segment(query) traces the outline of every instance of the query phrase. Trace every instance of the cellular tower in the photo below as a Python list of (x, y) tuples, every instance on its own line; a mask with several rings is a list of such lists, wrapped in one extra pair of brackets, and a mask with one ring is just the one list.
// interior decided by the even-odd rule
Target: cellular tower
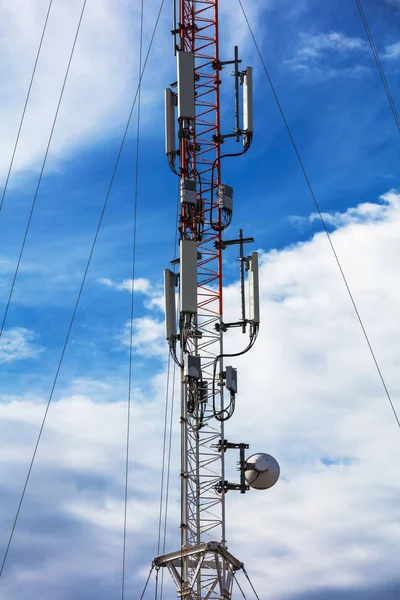
[[(168, 569), (177, 587), (179, 597), (189, 600), (231, 599), (234, 573), (243, 568), (243, 563), (226, 549), (225, 504), (227, 491), (234, 490), (244, 493), (251, 488), (266, 489), (275, 484), (279, 476), (279, 465), (272, 456), (262, 453), (246, 456), (248, 444), (226, 439), (225, 424), (234, 414), (238, 383), (237, 371), (230, 360), (249, 351), (256, 341), (260, 322), (258, 269), (258, 254), (244, 252), (254, 238), (244, 236), (240, 228), (238, 236), (232, 238), (228, 230), (233, 218), (233, 188), (223, 181), (222, 168), (225, 158), (239, 157), (249, 150), (253, 138), (252, 67), (242, 68), (237, 46), (230, 60), (220, 60), (219, 50), (218, 0), (174, 0), (173, 44), (177, 67), (177, 79), (165, 92), (166, 128), (166, 153), (171, 170), (179, 179), (180, 214), (179, 223), (179, 255), (172, 268), (165, 271), (166, 334), (171, 354), (181, 373), (180, 427), (181, 431), (181, 547), (153, 560), (154, 567)], [(222, 262), (224, 250), (231, 245), (238, 246), (241, 300), (236, 321), (226, 322), (223, 316), (223, 283)], [(234, 93), (231, 99), (232, 129), (226, 129), (220, 118), (220, 87), (223, 75), (234, 76)], [(228, 354), (224, 350), (224, 338), (232, 328), (241, 328), (244, 341), (242, 347)], [(225, 475), (225, 458), (228, 451), (238, 453), (239, 476), (236, 482), (227, 481)]]

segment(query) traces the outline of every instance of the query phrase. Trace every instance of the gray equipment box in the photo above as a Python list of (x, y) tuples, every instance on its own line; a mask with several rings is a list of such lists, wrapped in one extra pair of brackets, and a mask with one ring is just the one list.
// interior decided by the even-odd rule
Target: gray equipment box
[(237, 392), (237, 369), (232, 367), (233, 366), (227, 366), (226, 369), (226, 387), (232, 394), (236, 394)]
[(184, 377), (187, 382), (187, 378), (191, 378), (199, 380), (201, 377), (201, 361), (200, 356), (197, 356), (185, 353), (183, 357), (184, 359)]
[(192, 205), (196, 203), (197, 198), (196, 181), (188, 179), (180, 179), (180, 200), (181, 204), (185, 203), (186, 204), (190, 204)]
[(233, 189), (230, 185), (222, 184), (218, 186), (217, 192), (218, 202), (218, 207), (227, 211), (232, 212), (233, 210)]

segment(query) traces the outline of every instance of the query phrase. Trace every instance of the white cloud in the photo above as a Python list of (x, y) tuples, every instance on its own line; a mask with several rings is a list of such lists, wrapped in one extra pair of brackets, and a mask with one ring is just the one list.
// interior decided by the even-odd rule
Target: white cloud
[[(156, 320), (148, 316), (133, 319), (133, 332), (132, 343), (134, 351), (139, 354), (145, 359), (156, 357), (165, 357), (165, 325), (163, 321)], [(123, 345), (129, 347), (130, 343), (130, 321), (126, 321), (121, 341)]]
[[(114, 0), (98, 0), (87, 3), (49, 155), (48, 169), (61, 169), (63, 159), (78, 149), (115, 135), (125, 123), (138, 81), (140, 3), (119, 2), (117, 8)], [(14, 164), (14, 174), (9, 185), (17, 185), (21, 172), (35, 170), (41, 164), (54, 116), (82, 5), (82, 0), (64, 0), (53, 4)], [(0, 105), (4, 125), (0, 142), (0, 172), (4, 176), (7, 171), (48, 6), (48, 0), (15, 0), (4, 5), (2, 13), (3, 34), (0, 39), (0, 51), (3, 57), (0, 69), (1, 80), (8, 82), (0, 90)], [(162, 14), (143, 82), (142, 121), (159, 119), (161, 124), (163, 109), (163, 86), (167, 85), (175, 69), (175, 61), (171, 51), (170, 13), (165, 9)], [(230, 36), (223, 34), (235, 28), (244, 43), (249, 37), (246, 24), (236, 11), (232, 11), (228, 1), (221, 6), (224, 17), (222, 36), (226, 41), (223, 51), (232, 51)], [(160, 0), (149, 0), (145, 3), (144, 18), (144, 56), (146, 53), (160, 5)], [(253, 1), (246, 9), (255, 24), (260, 8)]]
[[(346, 591), (398, 579), (397, 549), (400, 541), (398, 497), (400, 492), (398, 474), (399, 436), (397, 427), (323, 232), (316, 234), (310, 241), (279, 251), (263, 252), (260, 262), (262, 319), (259, 339), (251, 353), (228, 361), (238, 368), (239, 386), (236, 414), (224, 428), (227, 439), (251, 443), (250, 452), (268, 451), (280, 461), (282, 476), (276, 487), (267, 492), (251, 492), (246, 496), (227, 494), (227, 525), (229, 548), (245, 563), (256, 587), (273, 600), (300, 598), (330, 587)], [(85, 379), (74, 381), (51, 409), (3, 582), (5, 600), (29, 593), (31, 599), (52, 597), (54, 581), (63, 587), (65, 600), (85, 598), (69, 587), (72, 580), (80, 587), (113, 586), (119, 577), (122, 535), (124, 452), (126, 382), (115, 386), (106, 376), (100, 383)], [(331, 217), (337, 228), (331, 233), (395, 405), (400, 411), (399, 394), (400, 286), (396, 285), (400, 247), (400, 194), (393, 190), (382, 196), (380, 204), (366, 203)], [(139, 587), (154, 554), (156, 542), (164, 399), (166, 378), (162, 371), (133, 393), (132, 422), (132, 464), (129, 517), (129, 586)], [(44, 408), (37, 399), (12, 397), (0, 403), (0, 421), (2, 445), (0, 479), (3, 501), (1, 539), (3, 547)], [(166, 356), (163, 324), (149, 317), (135, 320), (135, 345), (145, 355)], [(176, 408), (172, 473), (171, 536), (166, 549), (171, 550), (178, 544), (179, 452), (179, 416)], [(237, 283), (224, 289), (226, 315), (239, 313)], [(226, 337), (226, 350), (235, 350), (244, 346), (244, 336), (234, 329)], [(234, 454), (229, 457), (228, 478), (237, 478)]]
[[(234, 361), (239, 370), (239, 393), (236, 419), (227, 425), (226, 434), (236, 440), (250, 441), (253, 451), (269, 451), (280, 460), (283, 478), (276, 488), (264, 494), (250, 494), (244, 502), (234, 497), (228, 511), (235, 524), (230, 549), (244, 553), (246, 562), (253, 565), (256, 584), (272, 598), (300, 597), (301, 593), (325, 587), (350, 588), (369, 586), (397, 577), (394, 555), (400, 532), (391, 528), (398, 519), (397, 497), (400, 487), (396, 474), (399, 449), (398, 429), (324, 233), (319, 233), (310, 241), (279, 252), (264, 254), (261, 265), (262, 322), (259, 341), (251, 354)], [(400, 413), (397, 348), (400, 337), (400, 286), (393, 283), (397, 276), (400, 245), (400, 194), (393, 191), (383, 196), (384, 204), (366, 204), (331, 218), (338, 228), (331, 235), (396, 407)], [(236, 335), (229, 348), (240, 345), (240, 338)], [(250, 523), (256, 523), (249, 537)], [(237, 293), (233, 288), (224, 295)]]
[[(313, 35), (303, 34), (299, 45), (293, 57), (285, 61), (286, 65), (293, 70), (314, 73), (322, 73), (326, 76), (333, 76), (344, 73), (355, 75), (363, 71), (366, 67), (361, 64), (355, 64), (352, 57), (352, 65), (342, 64), (346, 59), (355, 54), (362, 56), (368, 52), (368, 46), (367, 42), (357, 37), (350, 37), (340, 32), (330, 32), (332, 33)], [(341, 60), (341, 64), (337, 63)]]
[[(64, 598), (84, 598), (89, 587), (98, 591), (99, 598), (109, 586), (114, 589), (116, 580), (120, 579), (126, 432), (126, 390), (112, 386), (107, 393), (96, 388), (86, 396), (66, 394), (52, 405), (33, 471), (28, 492), (8, 563), (1, 582), (3, 600), (14, 598), (28, 585), (30, 597), (47, 598), (61, 583)], [(156, 415), (162, 410), (164, 386), (153, 390), (152, 399), (143, 404), (134, 392), (131, 416), (132, 425), (128, 525), (127, 562), (135, 565), (134, 571), (129, 567), (127, 575), (127, 595), (142, 586), (157, 544), (157, 529), (155, 525), (158, 513), (159, 481), (161, 467), (162, 421), (156, 418), (149, 422), (149, 412)], [(0, 458), (0, 483), (2, 499), (0, 546), (4, 546), (16, 508), (15, 502), (26, 474), (26, 464), (30, 457), (44, 410), (43, 404), (19, 398), (5, 404), (0, 404), (0, 432), (2, 443)], [(149, 532), (140, 549), (136, 547), (137, 534), (143, 536), (143, 526)], [(177, 527), (177, 510), (170, 507), (171, 519)], [(17, 577), (12, 564), (19, 564)], [(171, 497), (176, 506), (176, 489)], [(82, 587), (82, 577), (87, 583)]]
[[(56, 127), (49, 158), (54, 169), (61, 158), (75, 149), (106, 137), (125, 121), (137, 85), (138, 51), (131, 43), (138, 44), (140, 23), (139, 14), (140, 6), (124, 2), (119, 3), (117, 9), (114, 0), (99, 0), (87, 3)], [(82, 5), (82, 0), (72, 0), (53, 3), (16, 157), (15, 172), (38, 167), (42, 159), (56, 108)], [(0, 98), (4, 127), (0, 142), (0, 172), (5, 173), (8, 166), (48, 5), (47, 0), (36, 0), (28, 3), (24, 0), (16, 0), (3, 6), (2, 14), (3, 32), (0, 41), (0, 50), (3, 56), (0, 74), (7, 85), (2, 87)], [(159, 3), (154, 0), (146, 3), (144, 51), (146, 52)], [(167, 36), (163, 16), (152, 52), (153, 60), (163, 54)], [(145, 107), (152, 109), (156, 93), (152, 85), (153, 76), (150, 69), (144, 79)], [(148, 113), (144, 110), (144, 119)]]
[[(336, 212), (332, 213), (326, 212), (321, 213), (326, 224), (337, 228), (352, 224), (385, 220), (392, 214), (394, 210), (398, 210), (399, 206), (399, 195), (393, 190), (381, 196), (380, 199), (381, 203), (361, 203), (355, 207), (348, 208), (344, 213)], [(312, 213), (307, 217), (303, 217), (293, 216), (289, 219), (296, 225), (303, 225), (307, 223), (320, 222), (321, 218), (319, 213)]]
[[(101, 278), (97, 281), (103, 285), (114, 289), (118, 291), (125, 291), (132, 292), (132, 279), (126, 279), (118, 283), (108, 278)], [(150, 283), (148, 279), (142, 278), (135, 278), (134, 283), (134, 293), (139, 292), (144, 294), (148, 294), (150, 290)]]
[(18, 327), (4, 331), (0, 339), (0, 363), (10, 363), (15, 361), (28, 359), (36, 357), (44, 349), (34, 343), (35, 333), (27, 328)]
[(400, 42), (396, 42), (385, 47), (385, 51), (383, 57), (383, 58), (392, 59), (396, 59), (400, 57)]
[(365, 41), (359, 38), (351, 38), (339, 32), (334, 32), (327, 34), (321, 34), (313, 36), (307, 35), (303, 36), (302, 45), (299, 49), (297, 55), (301, 57), (310, 58), (314, 58), (320, 56), (325, 51), (343, 52), (344, 53), (356, 51), (364, 51), (367, 49), (367, 45)]
[[(350, 37), (340, 32), (332, 32), (327, 34), (310, 35), (305, 33), (301, 35), (300, 42), (293, 57), (286, 60), (284, 64), (292, 70), (313, 75), (322, 75), (326, 77), (332, 77), (340, 75), (359, 75), (363, 73), (369, 68), (367, 64), (359, 61), (371, 58), (369, 45), (367, 41), (358, 37)], [(396, 42), (385, 46), (382, 56), (383, 59), (397, 59), (400, 54), (400, 43)]]
[[(145, 297), (144, 305), (146, 309), (151, 310), (156, 309), (163, 313), (165, 310), (164, 294), (162, 285), (156, 284), (152, 284), (148, 279), (142, 278), (136, 278), (134, 284), (134, 293), (142, 293)], [(101, 278), (97, 280), (100, 284), (118, 291), (128, 291), (130, 294), (132, 290), (132, 279), (125, 279), (120, 282), (116, 282), (108, 278)]]

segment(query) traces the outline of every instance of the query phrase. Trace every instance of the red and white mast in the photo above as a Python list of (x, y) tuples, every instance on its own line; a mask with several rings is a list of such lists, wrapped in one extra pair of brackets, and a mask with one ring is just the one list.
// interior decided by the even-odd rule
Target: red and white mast
[[(237, 47), (232, 60), (221, 61), (219, 55), (218, 16), (218, 0), (179, 0), (179, 12), (174, 1), (174, 51), (177, 61), (177, 81), (165, 92), (166, 106), (166, 152), (171, 169), (179, 177), (180, 199), (180, 237), (179, 270), (177, 274), (168, 269), (165, 274), (166, 312), (167, 337), (171, 353), (181, 370), (181, 549), (154, 559), (155, 566), (168, 568), (177, 586), (179, 597), (190, 599), (231, 598), (233, 572), (243, 567), (242, 563), (227, 551), (225, 531), (225, 496), (228, 490), (247, 491), (250, 486), (264, 489), (274, 484), (279, 475), (279, 467), (273, 458), (263, 454), (245, 459), (244, 452), (248, 444), (228, 442), (225, 437), (225, 422), (233, 415), (237, 388), (237, 372), (233, 367), (224, 365), (223, 337), (231, 327), (240, 327), (248, 337), (238, 355), (251, 348), (257, 336), (259, 324), (258, 275), (257, 253), (244, 256), (244, 244), (254, 239), (244, 238), (241, 229), (238, 239), (225, 239), (225, 232), (231, 223), (233, 211), (233, 190), (221, 179), (221, 164), (226, 155), (221, 154), (221, 144), (226, 144), (228, 156), (239, 156), (248, 150), (253, 135), (252, 112), (252, 71), (250, 67), (240, 72)], [(232, 324), (223, 321), (222, 254), (226, 246), (238, 244), (240, 251), (241, 299), (241, 318)], [(222, 71), (225, 65), (233, 65), (234, 85), (235, 129), (227, 133), (221, 131), (220, 108), (220, 88)], [(240, 483), (232, 483), (225, 480), (225, 452), (231, 448), (239, 450)], [(245, 270), (249, 275), (249, 313), (246, 317), (244, 291)], [(243, 123), (241, 127), (239, 92), (241, 85), (243, 90)], [(179, 306), (176, 319), (175, 288), (179, 287)], [(233, 141), (243, 141), (240, 151)]]

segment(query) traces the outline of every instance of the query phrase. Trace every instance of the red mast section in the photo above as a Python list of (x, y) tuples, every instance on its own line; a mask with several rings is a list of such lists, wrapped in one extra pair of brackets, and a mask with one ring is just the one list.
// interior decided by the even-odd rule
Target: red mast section
[[(197, 240), (202, 257), (198, 264), (198, 309), (211, 316), (222, 316), (222, 279), (221, 256), (222, 214), (218, 205), (216, 192), (220, 183), (220, 99), (219, 89), (220, 83), (218, 37), (218, 0), (206, 0), (194, 2), (190, 0), (180, 0), (179, 51), (192, 53), (194, 60), (194, 80), (195, 118), (184, 131), (186, 135), (180, 138), (180, 176), (194, 181), (198, 184), (201, 198), (193, 211), (182, 205), (181, 218), (181, 232), (184, 237)], [(211, 226), (212, 218), (216, 220), (215, 229)]]

